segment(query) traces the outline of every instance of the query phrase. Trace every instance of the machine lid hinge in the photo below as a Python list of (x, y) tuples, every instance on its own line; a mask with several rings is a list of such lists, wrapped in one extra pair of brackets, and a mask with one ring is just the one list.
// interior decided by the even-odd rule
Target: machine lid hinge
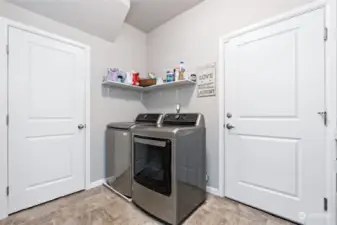
[(6, 52), (8, 56), (9, 54), (9, 45), (7, 43), (6, 48)]
[(6, 195), (9, 196), (9, 186), (7, 186), (6, 189)]
[(9, 126), (9, 114), (7, 114), (6, 117), (6, 125)]

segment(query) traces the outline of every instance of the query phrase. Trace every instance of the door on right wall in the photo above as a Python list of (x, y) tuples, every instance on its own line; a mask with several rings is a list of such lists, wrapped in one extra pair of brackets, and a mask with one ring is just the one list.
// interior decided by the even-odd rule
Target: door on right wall
[(229, 40), (225, 45), (225, 119), (227, 127), (225, 133), (225, 193), (228, 197), (298, 223), (313, 224), (309, 221), (322, 221), (325, 214), (324, 204), (326, 181), (325, 125), (324, 121), (325, 101), (325, 54), (324, 31), (324, 9), (318, 9), (308, 13), (268, 26), (241, 35)]

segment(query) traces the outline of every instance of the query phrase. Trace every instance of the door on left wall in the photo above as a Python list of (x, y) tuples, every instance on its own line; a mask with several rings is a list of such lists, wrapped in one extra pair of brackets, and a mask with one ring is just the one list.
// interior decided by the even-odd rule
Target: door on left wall
[(85, 189), (85, 130), (83, 125), (85, 121), (85, 50), (67, 43), (15, 28), (9, 27), (9, 35), (8, 42), (9, 46), (8, 81), (8, 111), (9, 115), (8, 138), (8, 183), (9, 187), (8, 206), (9, 214)]

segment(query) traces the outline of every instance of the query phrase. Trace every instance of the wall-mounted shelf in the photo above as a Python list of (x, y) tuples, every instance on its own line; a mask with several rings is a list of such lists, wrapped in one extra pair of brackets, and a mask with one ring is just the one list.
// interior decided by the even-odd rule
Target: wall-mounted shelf
[(102, 84), (105, 86), (113, 87), (116, 88), (132, 90), (138, 91), (142, 92), (143, 91), (142, 89), (144, 88), (137, 86), (129, 85), (122, 83), (111, 81), (104, 81)]
[(183, 80), (181, 81), (172, 82), (146, 87), (142, 87), (124, 84), (122, 83), (110, 81), (106, 81), (102, 83), (104, 84), (102, 85), (116, 88), (127, 89), (142, 92), (149, 92), (149, 91), (165, 89), (174, 88), (185, 86), (195, 85), (197, 83), (192, 81), (187, 80)]

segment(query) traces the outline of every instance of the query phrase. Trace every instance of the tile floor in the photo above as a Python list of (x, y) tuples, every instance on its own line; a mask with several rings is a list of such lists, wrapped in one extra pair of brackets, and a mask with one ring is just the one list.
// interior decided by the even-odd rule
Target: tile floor
[[(0, 225), (144, 225), (157, 225), (161, 224), (140, 211), (136, 207), (122, 199), (103, 186), (97, 188), (64, 197), (48, 203), (17, 213), (0, 222)], [(196, 211), (189, 219), (185, 221), (184, 225), (293, 225), (292, 223), (284, 221), (267, 214), (243, 205), (224, 199), (216, 197), (210, 195), (205, 204)]]

